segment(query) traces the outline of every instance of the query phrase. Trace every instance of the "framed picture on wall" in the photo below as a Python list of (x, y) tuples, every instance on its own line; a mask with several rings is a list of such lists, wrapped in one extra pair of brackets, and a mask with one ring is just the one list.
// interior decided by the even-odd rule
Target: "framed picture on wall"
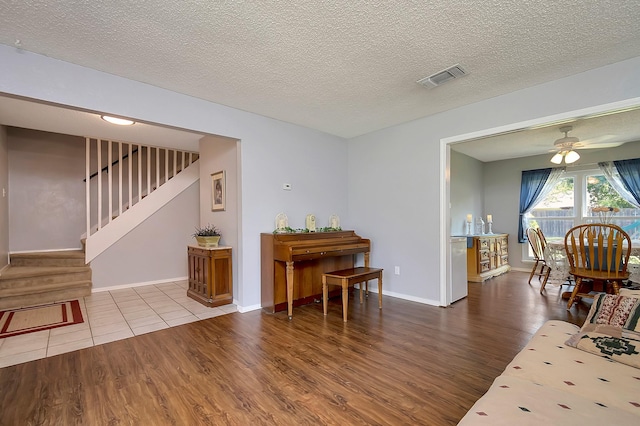
[(225, 171), (221, 171), (211, 175), (212, 189), (212, 211), (225, 211), (225, 198), (226, 194), (225, 183)]

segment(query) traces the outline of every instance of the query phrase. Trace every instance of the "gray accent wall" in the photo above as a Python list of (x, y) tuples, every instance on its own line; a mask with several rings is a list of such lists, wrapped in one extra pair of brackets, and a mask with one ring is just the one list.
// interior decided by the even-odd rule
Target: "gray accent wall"
[(187, 246), (193, 243), (193, 229), (198, 224), (199, 182), (196, 182), (101, 254), (91, 262), (93, 289), (134, 284), (164, 282), (171, 280), (182, 280), (188, 278)]
[[(232, 263), (233, 283), (238, 283), (240, 270), (238, 253), (240, 252), (241, 234), (240, 230), (241, 222), (239, 218), (241, 193), (239, 160), (240, 156), (240, 141), (230, 138), (211, 136), (207, 136), (201, 139), (199, 146), (200, 161), (199, 220), (200, 227), (211, 223), (221, 231), (220, 245), (232, 247)], [(225, 211), (212, 211), (212, 175), (221, 171), (225, 172)], [(242, 288), (237, 285), (233, 285), (234, 301), (239, 299)], [(190, 243), (196, 245), (195, 238)]]
[(86, 230), (85, 185), (85, 139), (80, 137), (9, 127), (8, 132), (9, 162), (10, 236), (9, 244), (11, 252), (46, 250), (75, 249), (81, 248), (81, 236)]
[[(467, 214), (472, 214), (474, 223), (477, 215), (483, 215), (484, 184), (483, 183), (483, 163), (480, 161), (461, 153), (456, 152), (452, 150), (450, 157), (450, 214), (451, 224), (450, 229), (451, 235), (464, 235), (467, 233), (466, 220)], [(473, 223), (470, 230), (474, 233)]]
[(7, 132), (5, 126), (0, 126), (0, 271), (8, 265), (9, 243), (9, 203), (8, 192), (9, 186), (8, 151)]

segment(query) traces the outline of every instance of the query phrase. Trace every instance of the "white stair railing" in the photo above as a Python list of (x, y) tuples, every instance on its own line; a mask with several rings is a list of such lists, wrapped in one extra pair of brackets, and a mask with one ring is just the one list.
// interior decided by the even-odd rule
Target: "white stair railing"
[(198, 153), (102, 139), (86, 137), (86, 217), (87, 237), (97, 232), (138, 203), (189, 166), (198, 159)]

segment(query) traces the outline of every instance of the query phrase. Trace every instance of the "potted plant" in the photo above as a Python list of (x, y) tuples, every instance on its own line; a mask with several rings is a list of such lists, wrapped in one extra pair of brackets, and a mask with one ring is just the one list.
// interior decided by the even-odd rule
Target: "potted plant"
[(193, 235), (196, 239), (199, 246), (204, 247), (217, 247), (219, 243), (221, 237), (221, 233), (217, 227), (208, 223), (205, 227), (195, 227), (196, 231)]

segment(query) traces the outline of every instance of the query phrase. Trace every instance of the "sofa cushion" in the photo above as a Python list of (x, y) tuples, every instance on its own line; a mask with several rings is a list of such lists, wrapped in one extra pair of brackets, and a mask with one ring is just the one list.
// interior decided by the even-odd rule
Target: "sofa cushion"
[(556, 389), (562, 392), (574, 394), (591, 401), (595, 404), (610, 407), (616, 407), (640, 417), (640, 370), (618, 362), (614, 362), (607, 358), (593, 355), (585, 351), (575, 349), (564, 344), (567, 339), (579, 331), (579, 327), (563, 321), (552, 320), (545, 323), (535, 334), (529, 342), (504, 370), (503, 375), (529, 381), (537, 385)]
[(567, 338), (579, 331), (579, 327), (563, 321), (550, 320), (544, 324), (495, 381), (487, 393), (474, 404), (458, 425), (543, 425), (640, 424), (640, 371), (629, 366), (564, 345)]
[(592, 332), (586, 333), (578, 333), (566, 341), (566, 344), (589, 353), (600, 356), (635, 367), (640, 369), (640, 340), (622, 337), (615, 337), (605, 334)]
[(573, 335), (564, 344), (600, 356), (635, 367), (640, 369), (640, 299), (635, 297), (616, 295), (599, 294), (594, 297), (594, 301), (584, 324), (579, 333)]
[(621, 295), (616, 295), (600, 293), (594, 296), (594, 300), (586, 319), (580, 331), (582, 333), (594, 332), (615, 337), (629, 337), (633, 339), (640, 339), (640, 298)]
[[(612, 405), (605, 404), (599, 399), (593, 400), (568, 392), (514, 377), (502, 375), (495, 380), (487, 393), (475, 403), (459, 423), (458, 426), (501, 425), (537, 425), (628, 425), (639, 424), (640, 420), (638, 413)], [(607, 393), (607, 388), (603, 387), (600, 392)]]

